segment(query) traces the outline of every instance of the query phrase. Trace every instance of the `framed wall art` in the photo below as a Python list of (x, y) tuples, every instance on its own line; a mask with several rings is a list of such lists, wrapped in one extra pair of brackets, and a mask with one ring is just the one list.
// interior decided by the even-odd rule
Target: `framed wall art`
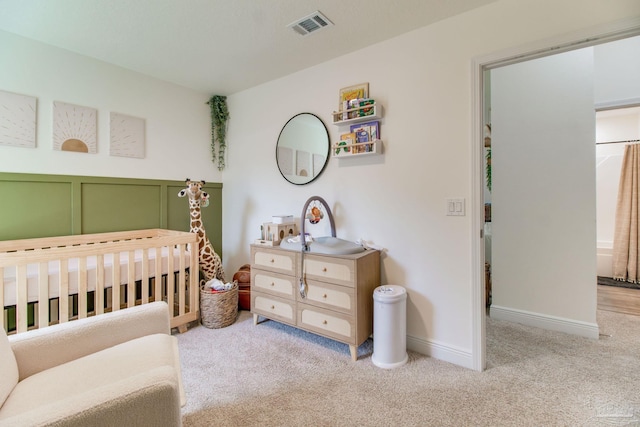
[(306, 151), (296, 150), (296, 175), (305, 177), (312, 176), (312, 172), (310, 168), (311, 164), (311, 153)]
[(53, 106), (53, 150), (89, 153), (93, 154), (97, 153), (97, 109), (54, 101)]
[(35, 148), (36, 144), (36, 109), (37, 99), (34, 97), (2, 91), (0, 91), (0, 145), (30, 148)]
[(115, 156), (137, 158), (145, 158), (145, 120), (140, 118), (112, 112), (110, 115), (110, 155)]
[(292, 175), (294, 170), (293, 160), (294, 152), (291, 148), (285, 147), (277, 147), (277, 163), (280, 170), (283, 175)]

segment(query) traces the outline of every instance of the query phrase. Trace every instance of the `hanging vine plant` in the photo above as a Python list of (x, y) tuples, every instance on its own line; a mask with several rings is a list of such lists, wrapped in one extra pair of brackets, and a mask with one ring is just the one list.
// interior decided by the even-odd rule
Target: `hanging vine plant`
[[(210, 106), (211, 122), (211, 139), (212, 161), (215, 165), (217, 156), (218, 168), (219, 170), (223, 170), (225, 166), (226, 133), (226, 123), (229, 117), (226, 101), (226, 96), (215, 95), (206, 103)], [(216, 151), (216, 140), (218, 143), (218, 147)]]

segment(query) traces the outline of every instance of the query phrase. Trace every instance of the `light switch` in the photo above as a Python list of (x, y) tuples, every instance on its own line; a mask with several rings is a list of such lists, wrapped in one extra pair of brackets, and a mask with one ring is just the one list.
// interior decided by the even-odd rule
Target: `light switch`
[(447, 216), (465, 216), (465, 198), (456, 198), (454, 199), (447, 199)]

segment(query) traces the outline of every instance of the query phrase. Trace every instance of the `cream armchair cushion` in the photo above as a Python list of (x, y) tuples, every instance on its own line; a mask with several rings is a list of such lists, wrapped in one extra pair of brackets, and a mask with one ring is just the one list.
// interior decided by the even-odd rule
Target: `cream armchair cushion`
[(4, 329), (0, 327), (0, 408), (18, 382), (18, 377), (19, 377), (17, 364), (15, 358)]
[(12, 354), (1, 353), (1, 365), (14, 356), (18, 372), (18, 383), (14, 385), (0, 410), (0, 426), (7, 425), (126, 426), (179, 426), (181, 422), (180, 406), (185, 402), (181, 384), (177, 339), (170, 335), (168, 307), (166, 303), (158, 302), (135, 307), (19, 334), (3, 338), (11, 344)]

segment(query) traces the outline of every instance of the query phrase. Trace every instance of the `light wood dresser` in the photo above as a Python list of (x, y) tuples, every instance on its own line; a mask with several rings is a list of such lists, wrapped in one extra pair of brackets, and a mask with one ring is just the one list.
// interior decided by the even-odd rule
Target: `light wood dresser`
[[(301, 252), (257, 245), (251, 245), (251, 308), (256, 326), (260, 316), (287, 324), (349, 345), (352, 360), (357, 361), (357, 348), (373, 333), (373, 290), (380, 285), (380, 252), (375, 250), (367, 250), (359, 254), (343, 255), (302, 254)], [(299, 288), (301, 272), (307, 286), (307, 294), (305, 299), (300, 295)], [(300, 265), (303, 258), (304, 265)]]

